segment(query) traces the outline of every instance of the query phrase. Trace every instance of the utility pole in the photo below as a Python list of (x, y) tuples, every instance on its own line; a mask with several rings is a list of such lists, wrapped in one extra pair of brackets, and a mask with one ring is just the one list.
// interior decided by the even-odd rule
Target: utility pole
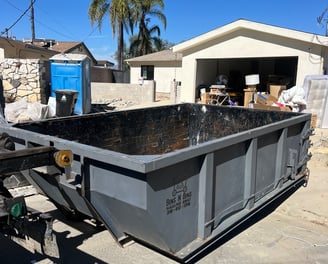
[(30, 7), (31, 12), (30, 16), (31, 26), (32, 39), (32, 43), (34, 42), (35, 38), (35, 32), (34, 17), (34, 0), (30, 0), (30, 5), (31, 9)]

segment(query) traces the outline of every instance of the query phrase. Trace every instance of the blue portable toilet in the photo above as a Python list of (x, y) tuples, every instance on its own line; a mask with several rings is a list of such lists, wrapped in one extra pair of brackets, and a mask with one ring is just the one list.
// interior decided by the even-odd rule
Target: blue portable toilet
[(51, 84), (51, 97), (56, 97), (56, 91), (63, 90), (77, 91), (78, 94), (74, 109), (74, 114), (83, 114), (90, 113), (91, 109), (91, 86), (90, 75), (91, 61), (88, 56), (81, 54), (75, 54), (69, 53), (67, 54), (58, 54), (50, 58)]

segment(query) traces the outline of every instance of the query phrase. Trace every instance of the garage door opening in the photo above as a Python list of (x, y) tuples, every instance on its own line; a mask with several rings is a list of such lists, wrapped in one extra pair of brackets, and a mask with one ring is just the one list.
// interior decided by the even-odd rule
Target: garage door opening
[(298, 57), (270, 57), (268, 58), (249, 58), (227, 59), (201, 59), (197, 60), (196, 92), (195, 97), (200, 98), (201, 89), (206, 88), (209, 92), (209, 87), (214, 84), (219, 84), (223, 75), (227, 80), (227, 84), (228, 92), (236, 96), (235, 99), (239, 105), (243, 102), (243, 91), (246, 87), (245, 80), (245, 75), (255, 74), (259, 74), (260, 79), (260, 83), (257, 87), (258, 92), (269, 92), (270, 85), (285, 85), (287, 89), (292, 87), (296, 84)]

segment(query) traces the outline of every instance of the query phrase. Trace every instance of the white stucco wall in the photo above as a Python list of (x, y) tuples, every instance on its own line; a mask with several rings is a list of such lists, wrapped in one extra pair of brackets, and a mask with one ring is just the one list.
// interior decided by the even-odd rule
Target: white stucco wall
[[(181, 65), (180, 61), (179, 63), (162, 62), (162, 63), (151, 64), (149, 65), (154, 65), (154, 79), (156, 83), (156, 92), (157, 92), (170, 93), (171, 83), (174, 79), (177, 81), (181, 81)], [(136, 65), (131, 65), (130, 70), (130, 84), (134, 84), (138, 83), (140, 78), (141, 78), (141, 65)], [(142, 65), (146, 65), (147, 64), (142, 64)]]
[(177, 81), (181, 81), (181, 67), (155, 67), (154, 72), (154, 78), (156, 82), (156, 88), (157, 92), (169, 93), (171, 88), (171, 84), (174, 79)]
[(130, 83), (133, 84), (137, 84), (139, 79), (141, 75), (141, 67), (139, 66), (131, 66), (130, 69)]
[(200, 80), (196, 80), (197, 59), (230, 58), (228, 59), (239, 58), (252, 58), (275, 57), (288, 57), (293, 56), (298, 57), (297, 78), (296, 85), (302, 85), (306, 75), (312, 75), (323, 74), (322, 46), (308, 42), (289, 39), (275, 35), (243, 29), (204, 43), (187, 51), (184, 51), (182, 65), (182, 75), (181, 100), (187, 102), (195, 102), (195, 89)]

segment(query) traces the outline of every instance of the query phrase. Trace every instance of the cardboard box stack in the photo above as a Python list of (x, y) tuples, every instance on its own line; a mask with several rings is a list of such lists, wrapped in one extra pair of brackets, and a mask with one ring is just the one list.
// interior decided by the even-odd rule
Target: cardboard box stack
[(278, 99), (280, 95), (281, 92), (286, 89), (286, 86), (276, 85), (270, 85), (270, 94), (256, 93), (255, 98), (255, 103), (253, 104), (253, 108), (269, 110), (288, 111), (292, 111), (292, 108), (288, 106), (278, 103)]

